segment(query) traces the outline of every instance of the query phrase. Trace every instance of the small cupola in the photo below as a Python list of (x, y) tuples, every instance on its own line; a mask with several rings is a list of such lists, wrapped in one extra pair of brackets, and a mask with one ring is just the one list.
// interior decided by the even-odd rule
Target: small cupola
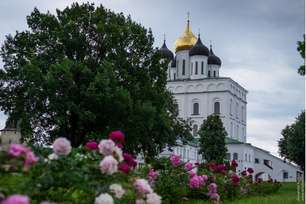
[(215, 55), (212, 49), (212, 45), (210, 45), (209, 55), (208, 60), (208, 64), (215, 65), (219, 65), (220, 67), (222, 63), (220, 58)]
[(202, 42), (200, 36), (200, 35), (199, 33), (197, 41), (194, 46), (190, 49), (189, 54), (189, 56), (200, 55), (205, 56), (209, 56), (209, 50)]
[(173, 60), (174, 56), (172, 52), (168, 49), (166, 45), (166, 41), (164, 39), (164, 42), (161, 48), (158, 50), (162, 57), (163, 58), (170, 59), (168, 60)]

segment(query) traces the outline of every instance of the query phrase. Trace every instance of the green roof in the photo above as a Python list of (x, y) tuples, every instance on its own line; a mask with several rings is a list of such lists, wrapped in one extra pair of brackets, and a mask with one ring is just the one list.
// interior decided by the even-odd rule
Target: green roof
[(244, 144), (244, 143), (234, 139), (227, 137), (225, 139), (225, 143), (228, 144)]

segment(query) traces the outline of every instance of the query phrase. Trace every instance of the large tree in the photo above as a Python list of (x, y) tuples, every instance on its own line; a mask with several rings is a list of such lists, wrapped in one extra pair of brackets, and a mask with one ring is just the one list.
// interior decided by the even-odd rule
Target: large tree
[(209, 162), (212, 161), (218, 162), (222, 162), (225, 158), (227, 151), (227, 149), (225, 143), (225, 138), (227, 135), (226, 131), (220, 118), (219, 115), (214, 114), (209, 116), (204, 120), (198, 133), (200, 137), (200, 152), (205, 160)]
[(56, 14), (42, 13), (36, 8), (27, 18), (28, 30), (17, 32), (14, 36), (8, 35), (1, 50), (4, 66), (0, 73), (0, 106), (2, 110), (15, 120), (21, 120), (20, 127), (27, 140), (49, 142), (60, 136), (68, 137), (74, 146), (81, 144), (89, 134), (94, 135), (104, 135), (111, 130), (120, 129), (126, 133), (127, 138), (126, 148), (135, 153), (142, 152), (151, 156), (155, 155), (167, 144), (174, 145), (178, 136), (189, 136), (189, 130), (185, 122), (177, 119), (177, 110), (173, 98), (166, 88), (166, 63), (161, 63), (159, 54), (153, 47), (153, 33), (123, 14), (117, 14), (106, 9), (101, 5), (96, 7), (92, 4), (80, 4), (75, 3), (63, 10), (56, 10)]
[(303, 111), (296, 119), (296, 120), (293, 124), (289, 125), (286, 126), (282, 131), (282, 137), (279, 141), (278, 143), (279, 147), (279, 152), (281, 156), (291, 161), (292, 161), (301, 166), (303, 170), (305, 166), (305, 154), (304, 150), (305, 146), (305, 111)]
[(304, 76), (305, 74), (305, 35), (303, 35), (303, 41), (298, 41), (297, 43), (298, 47), (297, 45), (297, 50), (300, 54), (302, 58), (304, 61), (304, 63), (299, 67), (298, 72), (299, 74)]

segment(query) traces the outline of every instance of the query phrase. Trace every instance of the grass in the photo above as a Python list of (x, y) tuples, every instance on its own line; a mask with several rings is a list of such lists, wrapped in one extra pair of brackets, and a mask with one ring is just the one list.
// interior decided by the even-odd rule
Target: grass
[[(300, 204), (304, 203), (304, 200), (297, 201), (297, 184), (295, 183), (283, 183), (279, 191), (273, 194), (265, 196), (255, 196), (239, 199), (241, 200), (228, 201), (220, 202), (223, 204)], [(211, 204), (211, 202), (207, 201), (203, 201), (197, 200), (199, 201), (193, 201), (187, 203), (189, 204)], [(304, 199), (304, 193), (300, 198), (303, 196)]]

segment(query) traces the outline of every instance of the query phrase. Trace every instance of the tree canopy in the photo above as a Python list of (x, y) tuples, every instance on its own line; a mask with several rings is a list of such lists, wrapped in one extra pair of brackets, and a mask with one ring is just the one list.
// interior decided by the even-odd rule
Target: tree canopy
[(305, 74), (305, 35), (304, 33), (303, 40), (304, 41), (298, 41), (297, 43), (298, 47), (297, 45), (297, 50), (300, 54), (302, 58), (304, 61), (304, 62), (300, 67), (298, 70), (298, 72), (299, 74), (304, 76)]
[(200, 152), (205, 160), (209, 162), (212, 161), (221, 162), (225, 159), (227, 151), (227, 149), (225, 143), (225, 138), (227, 135), (226, 131), (220, 118), (219, 115), (213, 114), (215, 115), (212, 115), (208, 116), (206, 120), (204, 120), (198, 133), (200, 137)]
[(27, 18), (28, 30), (20, 32), (7, 36), (0, 53), (3, 59), (4, 67), (0, 71), (0, 109), (15, 120), (21, 120), (20, 127), (25, 140), (32, 142), (42, 141), (49, 142), (60, 136), (66, 136), (75, 147), (85, 141), (88, 135), (93, 135), (97, 137), (115, 129), (120, 129), (128, 135), (126, 147), (130, 151), (134, 153), (142, 152), (146, 155), (155, 155), (167, 144), (174, 145), (177, 137), (190, 137), (188, 125), (183, 121), (177, 118), (177, 110), (172, 95), (166, 90), (166, 63), (161, 63), (159, 55), (153, 47), (154, 40), (152, 32), (121, 13), (117, 14), (105, 8), (101, 5), (97, 7), (90, 3), (82, 4), (75, 3), (62, 10), (56, 10), (56, 14), (42, 13), (36, 8)]
[(279, 152), (281, 156), (291, 161), (292, 161), (301, 166), (302, 169), (306, 168), (305, 167), (305, 154), (304, 150), (305, 144), (305, 111), (303, 111), (296, 119), (296, 120), (293, 124), (289, 125), (286, 126), (282, 131), (282, 137), (279, 141), (278, 143), (279, 147)]

